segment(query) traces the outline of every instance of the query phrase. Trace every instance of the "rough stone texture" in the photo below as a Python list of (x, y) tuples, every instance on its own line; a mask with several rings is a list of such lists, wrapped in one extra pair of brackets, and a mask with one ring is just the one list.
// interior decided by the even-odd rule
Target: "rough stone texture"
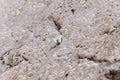
[(120, 80), (120, 0), (0, 0), (0, 80)]

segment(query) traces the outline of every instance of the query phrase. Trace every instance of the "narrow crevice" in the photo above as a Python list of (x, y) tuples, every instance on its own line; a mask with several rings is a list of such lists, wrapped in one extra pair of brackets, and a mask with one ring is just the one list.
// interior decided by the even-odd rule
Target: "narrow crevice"
[(23, 47), (25, 45), (23, 44), (19, 45), (16, 49), (19, 49)]
[(65, 77), (68, 77), (69, 74), (67, 73), (66, 72)]
[(65, 71), (64, 76), (67, 78), (69, 76), (69, 72), (67, 71)]
[(22, 56), (23, 61), (25, 61), (29, 63), (30, 65), (31, 63), (29, 60), (29, 59), (22, 55), (21, 58)]
[(55, 28), (57, 31), (59, 35), (55, 37), (54, 41), (55, 43), (56, 44), (52, 47), (51, 47), (49, 51), (50, 51), (60, 46), (62, 42), (62, 34), (61, 30), (62, 26), (61, 20), (59, 16), (52, 16), (54, 15), (48, 17), (48, 19), (54, 23), (52, 24), (56, 27)]
[(107, 66), (110, 65), (117, 63), (119, 63), (120, 61), (120, 60), (118, 60), (114, 59), (114, 61), (110, 61), (106, 59), (99, 59), (95, 58), (95, 54), (94, 56), (87, 57), (89, 56), (79, 55), (77, 55), (77, 58), (80, 59), (86, 59), (90, 61), (92, 61), (96, 63), (106, 63)]
[(53, 24), (54, 24), (57, 31), (62, 35), (61, 31), (60, 31), (62, 27), (62, 23), (60, 17), (59, 16), (55, 16), (51, 15), (47, 18), (50, 20), (52, 20)]
[(79, 58), (77, 59), (86, 59), (90, 61), (92, 61), (96, 63), (101, 63), (105, 62), (106, 63), (110, 63), (108, 60), (104, 59), (96, 59), (95, 56), (88, 57), (80, 55), (76, 56)]
[(10, 64), (5, 64), (8, 66), (10, 67), (8, 68), (12, 68), (14, 66)]
[(60, 44), (56, 44), (52, 47), (51, 47), (49, 51), (51, 51), (56, 48), (61, 44), (59, 43)]
[(53, 18), (53, 21), (58, 31), (62, 30), (61, 29), (61, 25), (59, 21)]
[(119, 27), (120, 29), (120, 23), (117, 23), (115, 26), (114, 25), (112, 30), (109, 30), (108, 34), (110, 34), (110, 35), (114, 33)]
[(22, 55), (23, 60), (28, 61), (28, 59), (23, 56)]
[(115, 32), (116, 29), (114, 29), (108, 32), (109, 36), (110, 35), (114, 32)]

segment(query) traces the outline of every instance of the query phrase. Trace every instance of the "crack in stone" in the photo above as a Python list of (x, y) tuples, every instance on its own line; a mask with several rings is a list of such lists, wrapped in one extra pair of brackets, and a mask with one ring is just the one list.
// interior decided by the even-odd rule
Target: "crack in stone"
[(114, 32), (119, 28), (120, 28), (120, 23), (118, 23), (114, 26), (113, 27), (113, 28), (108, 31), (108, 34), (112, 34)]
[(106, 63), (106, 66), (114, 64), (120, 62), (120, 60), (116, 60), (116, 59), (112, 62), (106, 59), (96, 59), (95, 56), (91, 56), (89, 57), (81, 55), (78, 55), (77, 58), (80, 59), (86, 59), (95, 63)]
[(51, 51), (59, 46), (61, 44), (57, 44), (55, 45), (52, 47), (51, 47), (49, 51)]
[(52, 16), (54, 15), (50, 16), (49, 15), (48, 19), (53, 21), (53, 22), (55, 26), (57, 31), (62, 35), (61, 31), (60, 31), (62, 27), (62, 25), (61, 20), (59, 16)]
[(111, 63), (107, 60), (105, 59), (97, 59), (92, 56), (91, 57), (87, 57), (80, 55), (78, 55), (78, 59), (88, 59), (86, 60), (92, 61), (96, 63), (101, 63), (105, 62), (106, 63)]
[(53, 18), (53, 21), (58, 31), (60, 31), (61, 27), (61, 25), (59, 21)]
[(26, 57), (22, 56), (23, 60), (28, 61), (28, 59)]
[(52, 47), (51, 47), (50, 51), (53, 49), (58, 47), (62, 42), (62, 32), (60, 31), (62, 27), (60, 19), (60, 17), (56, 16), (58, 17), (53, 16), (49, 16), (49, 19), (52, 19), (53, 22), (57, 31), (58, 31), (60, 35), (55, 38), (54, 41), (56, 44)]
[(53, 17), (53, 22), (56, 27), (57, 31), (62, 35), (62, 32), (60, 31), (62, 27), (61, 24), (58, 19), (54, 19)]

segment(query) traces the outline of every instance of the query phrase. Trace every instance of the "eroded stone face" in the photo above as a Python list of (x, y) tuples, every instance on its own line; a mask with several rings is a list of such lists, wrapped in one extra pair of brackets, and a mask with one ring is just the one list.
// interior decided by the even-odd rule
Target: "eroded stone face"
[(120, 39), (119, 35), (120, 27), (120, 21), (119, 17), (120, 13), (119, 8), (120, 8), (120, 4), (119, 0), (57, 0), (59, 1), (53, 0), (10, 0), (12, 1), (6, 0), (1, 0), (0, 3), (0, 67), (0, 80), (62, 80), (119, 80), (120, 60)]

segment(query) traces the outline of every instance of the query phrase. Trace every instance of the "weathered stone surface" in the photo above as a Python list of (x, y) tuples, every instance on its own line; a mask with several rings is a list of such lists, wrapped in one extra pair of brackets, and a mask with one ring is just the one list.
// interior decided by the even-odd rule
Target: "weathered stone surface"
[(0, 80), (120, 80), (120, 35), (120, 0), (0, 0), (0, 67)]

